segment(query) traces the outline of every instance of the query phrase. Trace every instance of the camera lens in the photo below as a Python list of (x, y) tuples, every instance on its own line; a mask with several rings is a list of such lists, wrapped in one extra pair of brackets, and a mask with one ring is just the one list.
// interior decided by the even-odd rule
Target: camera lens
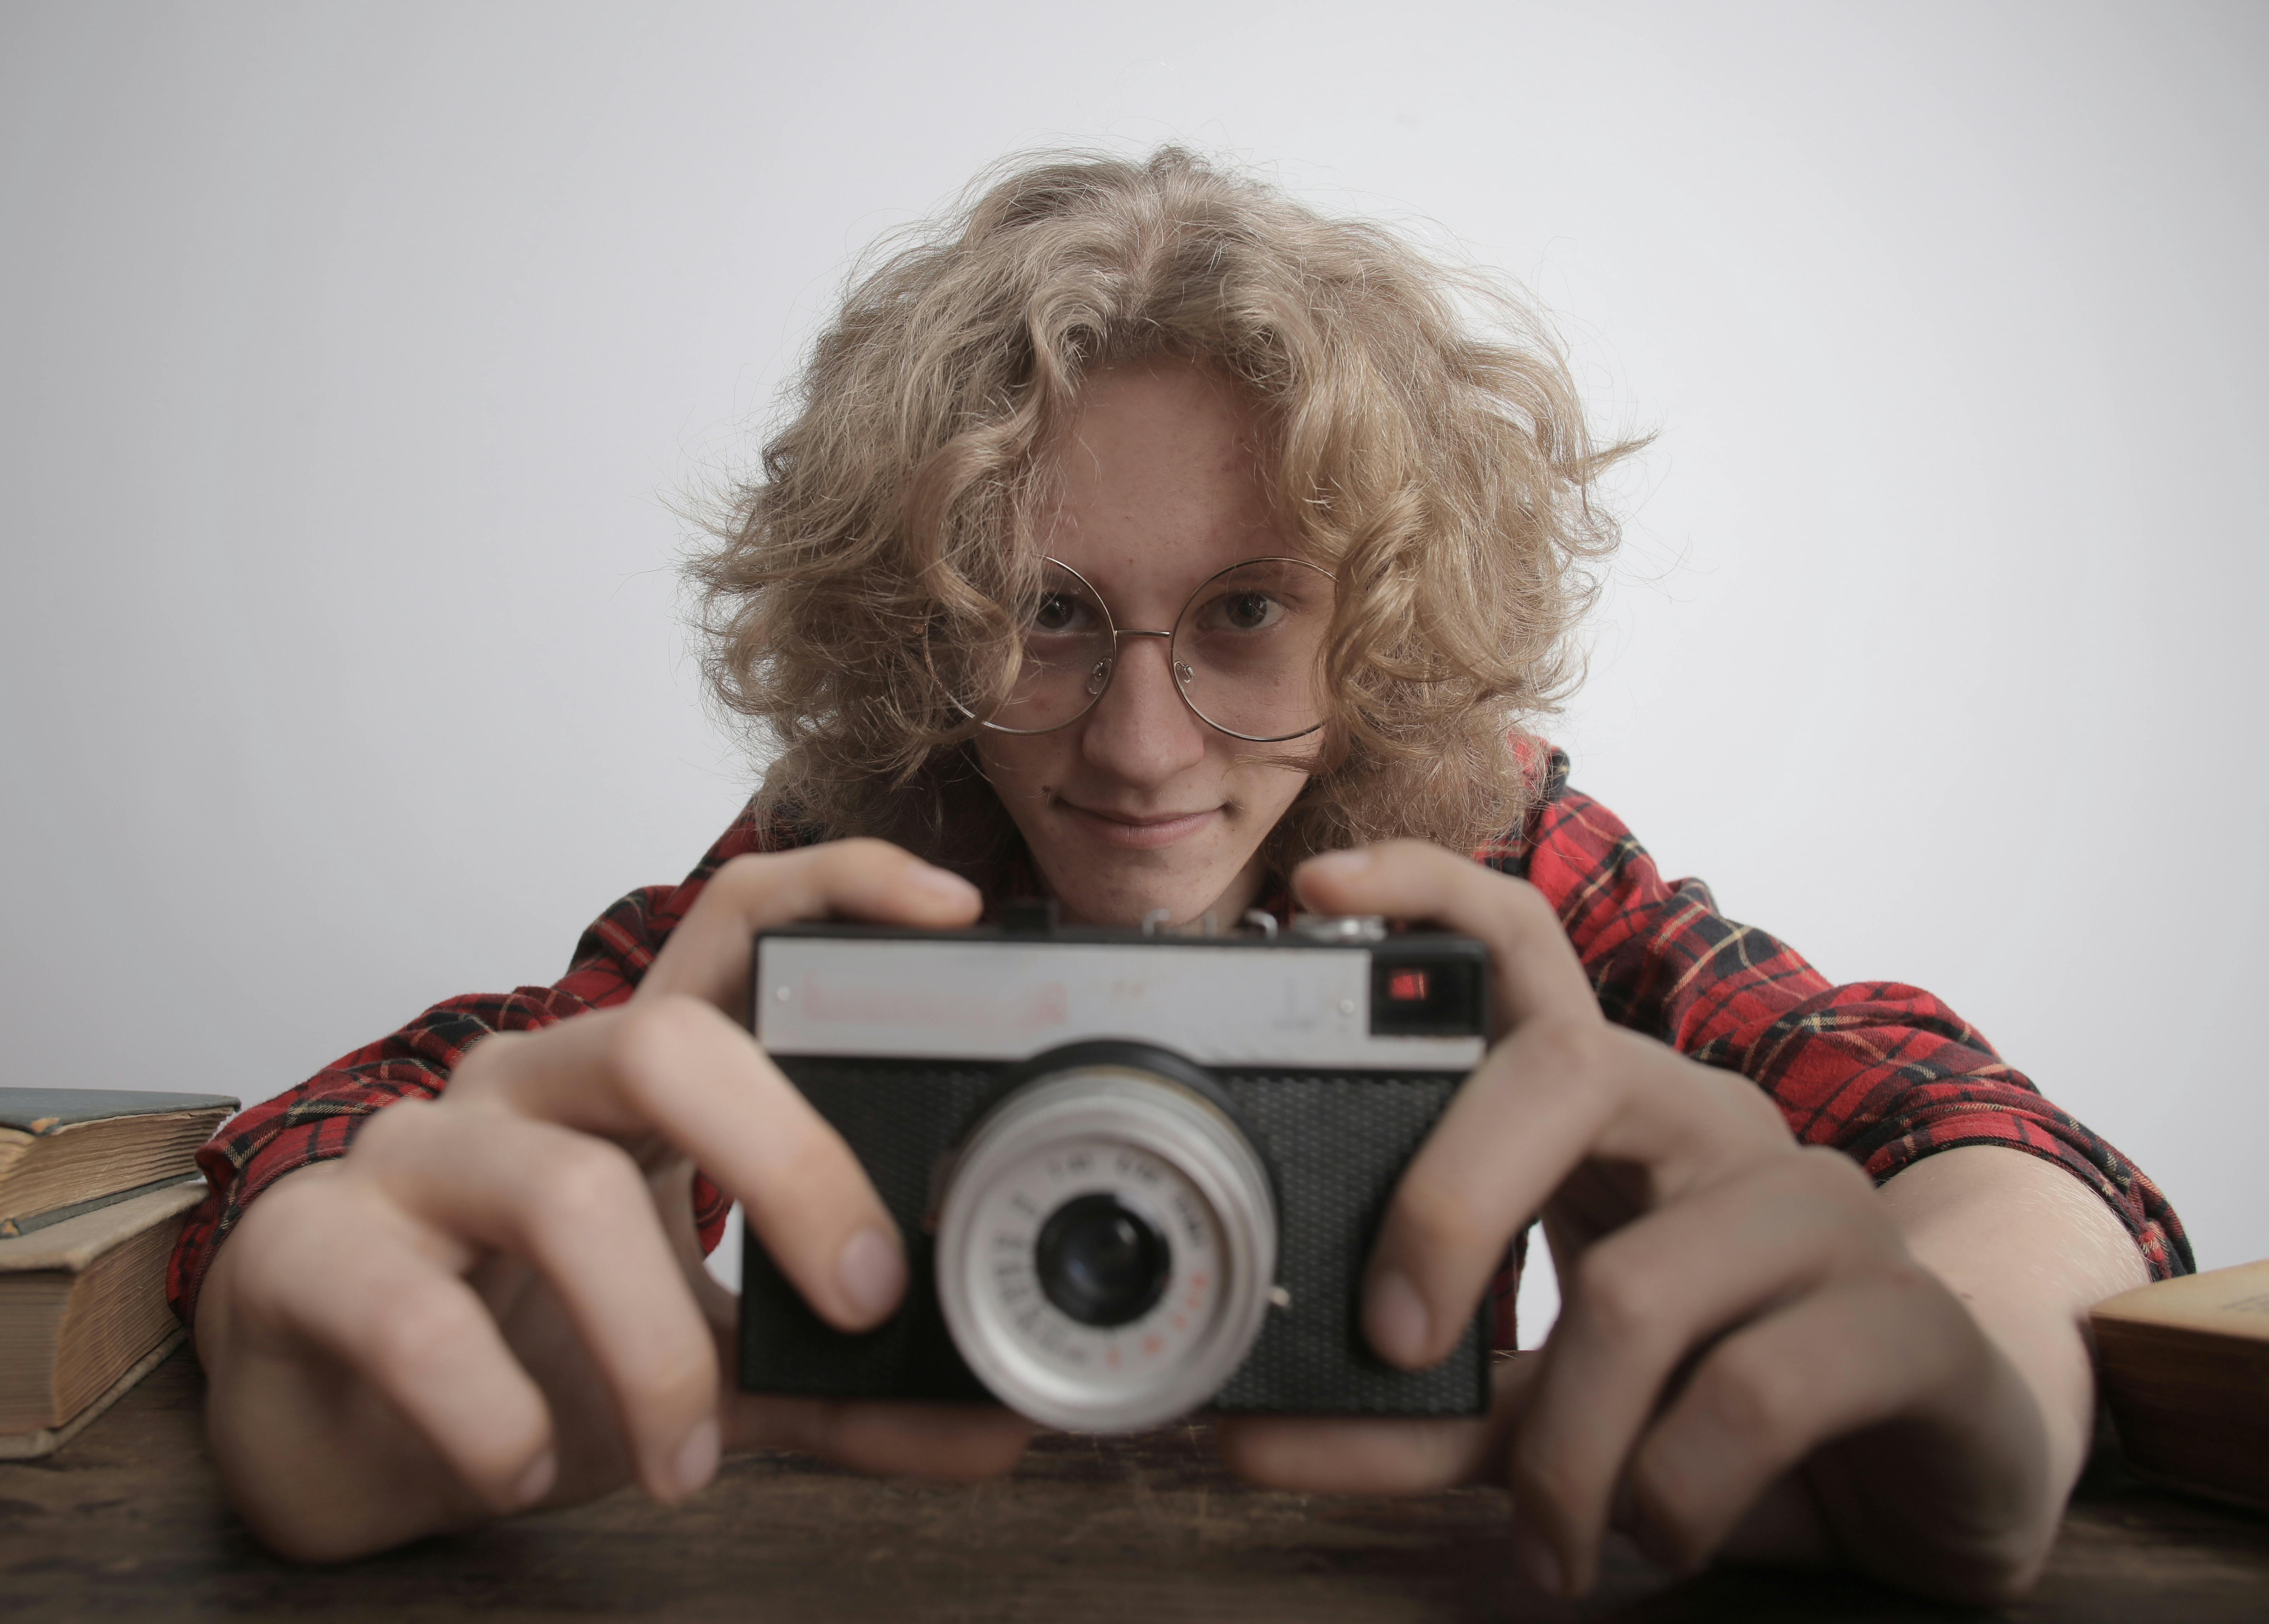
[(1123, 1432), (1161, 1424), (1202, 1404), (1229, 1379), (1259, 1337), (1274, 1279), (1277, 1242), (1275, 1194), (1259, 1152), (1194, 1066), (1164, 1052), (1114, 1039), (1038, 1056), (1028, 1080), (1018, 1083), (973, 1126), (941, 1176), (935, 1262), (940, 1309), (957, 1350), (994, 1396), (1043, 1424), (1075, 1430)]
[(1059, 1207), (1040, 1229), (1034, 1259), (1039, 1284), (1048, 1299), (1070, 1318), (1088, 1326), (1109, 1327), (1130, 1324), (1149, 1311), (1164, 1292), (1172, 1260), (1168, 1244), (1155, 1227), (1111, 1193), (1100, 1192), (1080, 1196)]

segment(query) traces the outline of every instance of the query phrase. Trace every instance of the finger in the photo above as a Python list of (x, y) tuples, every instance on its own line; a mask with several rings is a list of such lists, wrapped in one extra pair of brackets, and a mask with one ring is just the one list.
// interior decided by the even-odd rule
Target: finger
[(406, 1101), (373, 1119), (357, 1143), (358, 1171), (377, 1181), (402, 1208), (446, 1234), (528, 1260), (551, 1285), (610, 1393), (639, 1479), (655, 1499), (672, 1502), (695, 1493), (713, 1475), (721, 1449), (715, 1344), (675, 1259), (642, 1174), (628, 1155), (608, 1140), (505, 1112), (452, 1111)]
[(1296, 869), (1293, 884), (1304, 904), (1322, 912), (1369, 914), (1435, 923), (1481, 940), (1489, 949), (1496, 995), (1492, 1021), (1499, 1031), (1539, 1017), (1599, 1021), (1597, 1000), (1555, 912), (1536, 888), (1423, 841), (1395, 840), (1312, 858)]
[(676, 996), (589, 1014), (531, 1035), (503, 1034), (481, 1042), (461, 1066), (449, 1096), (456, 1107), (499, 1108), (607, 1138), (631, 1139), (658, 1133), (738, 1200), (767, 1250), (816, 1311), (843, 1330), (868, 1329), (892, 1311), (903, 1292), (906, 1273), (897, 1228), (848, 1146), (729, 1017), (705, 1001)]
[(1404, 1172), (1380, 1229), (1366, 1276), (1363, 1323), (1372, 1347), (1391, 1363), (1418, 1369), (1437, 1362), (1453, 1348), (1511, 1241), (1572, 1170), (1589, 1157), (1628, 1163), (1642, 1170), (1656, 1200), (1666, 1200), (1718, 1179), (1763, 1155), (1786, 1152), (1791, 1136), (1774, 1107), (1746, 1080), (1694, 1065), (1659, 1044), (1599, 1024), (1547, 1018), (1526, 1023), (1497, 1045), (1463, 1085)]
[(1492, 1370), (1493, 1404), (1487, 1418), (1333, 1418), (1223, 1416), (1216, 1420), (1216, 1442), (1226, 1464), (1239, 1475), (1264, 1486), (1306, 1493), (1415, 1493), (1493, 1480), (1505, 1457), (1506, 1443), (1521, 1421), (1541, 1361), (1533, 1354), (1499, 1361)]
[(752, 937), (760, 929), (800, 920), (839, 917), (928, 928), (972, 925), (982, 912), (982, 896), (972, 883), (879, 839), (854, 839), (827, 843), (787, 853), (744, 855), (728, 861), (712, 878), (639, 983), (639, 999), (683, 995), (698, 998), (746, 1022)]
[(1511, 1451), (1511, 1474), (1523, 1525), (1557, 1553), (1559, 1570), (1579, 1588), (1587, 1587), (1616, 1489), (1636, 1444), (1682, 1364), (1711, 1338), (1776, 1303), (1814, 1291), (1840, 1270), (1887, 1263), (1896, 1256), (1896, 1243), (1864, 1173), (1837, 1152), (1789, 1152), (1751, 1173), (1641, 1218), (1588, 1248), (1564, 1281), (1562, 1310), (1546, 1350), (1535, 1402)]
[(548, 1494), (558, 1473), (551, 1420), (540, 1391), (512, 1355), (484, 1304), (450, 1266), (446, 1238), (423, 1235), (372, 1185), (342, 1177), (305, 1185), (314, 1168), (280, 1183), (264, 1200), (285, 1208), (261, 1230), (267, 1258), (238, 1269), (238, 1310), (247, 1328), (300, 1340), (361, 1377), (393, 1406), (456, 1477), (498, 1514), (522, 1509)]
[(1965, 1388), (1991, 1401), (1985, 1346), (1954, 1298), (1918, 1265), (1838, 1282), (1745, 1328), (1714, 1347), (1636, 1453), (1630, 1478), (1636, 1520), (1650, 1554), (1674, 1568), (1693, 1568), (1707, 1559), (1770, 1485), (1826, 1443), (1903, 1417), (1939, 1436), (1932, 1446), (1941, 1455), (1974, 1450), (1979, 1428), (1993, 1424), (1992, 1408), (1962, 1401)]
[(784, 1449), (810, 1454), (861, 1472), (970, 1482), (1002, 1474), (1014, 1469), (1037, 1428), (1023, 1417), (999, 1406), (826, 1400), (743, 1393), (728, 1397), (728, 1436), (734, 1449)]

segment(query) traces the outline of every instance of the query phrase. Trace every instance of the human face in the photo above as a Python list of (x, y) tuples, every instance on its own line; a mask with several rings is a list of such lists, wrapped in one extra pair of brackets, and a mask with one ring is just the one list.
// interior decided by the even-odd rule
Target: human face
[[(1068, 920), (1133, 925), (1162, 908), (1177, 926), (1209, 914), (1228, 925), (1254, 902), (1265, 875), (1260, 847), (1308, 779), (1303, 770), (1251, 760), (1254, 754), (1297, 754), (1308, 742), (1255, 747), (1208, 727), (1183, 702), (1171, 678), (1164, 639), (1124, 639), (1110, 684), (1094, 707), (1066, 727), (1032, 735), (980, 733), (975, 744), (983, 767)], [(1105, 372), (1090, 379), (1058, 460), (1056, 503), (1042, 520), (1042, 549), (1091, 582), (1122, 627), (1166, 629), (1198, 584), (1243, 560), (1296, 553), (1273, 517), (1261, 476), (1249, 402), (1231, 384), (1186, 363), (1159, 362)]]

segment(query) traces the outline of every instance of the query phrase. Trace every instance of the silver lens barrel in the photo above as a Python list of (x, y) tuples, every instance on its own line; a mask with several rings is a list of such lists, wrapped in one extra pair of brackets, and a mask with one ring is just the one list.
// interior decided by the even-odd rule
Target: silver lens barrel
[(949, 1330), (968, 1366), (1001, 1401), (1043, 1424), (1085, 1432), (1128, 1432), (1165, 1422), (1205, 1403), (1245, 1359), (1267, 1312), (1277, 1257), (1277, 1217), (1267, 1170), (1238, 1126), (1197, 1091), (1134, 1063), (1080, 1063), (1036, 1079), (995, 1108), (972, 1133), (947, 1177), (935, 1250), (938, 1296)]

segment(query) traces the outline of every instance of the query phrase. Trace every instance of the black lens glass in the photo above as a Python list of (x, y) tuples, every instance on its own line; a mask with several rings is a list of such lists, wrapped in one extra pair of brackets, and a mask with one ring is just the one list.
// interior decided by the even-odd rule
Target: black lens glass
[(1067, 1316), (1084, 1325), (1106, 1327), (1128, 1324), (1144, 1315), (1162, 1296), (1171, 1271), (1171, 1249), (1156, 1227), (1107, 1192), (1078, 1196), (1057, 1209), (1043, 1226), (1035, 1248), (1037, 1273), (1046, 1296)]

